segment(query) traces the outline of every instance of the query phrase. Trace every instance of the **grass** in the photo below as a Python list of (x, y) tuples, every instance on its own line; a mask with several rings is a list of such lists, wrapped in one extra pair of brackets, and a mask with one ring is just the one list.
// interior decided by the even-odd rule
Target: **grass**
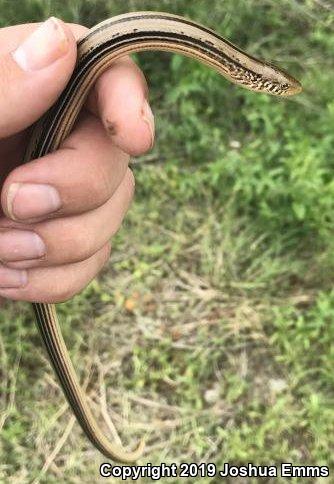
[[(133, 167), (137, 178), (137, 196), (121, 232), (115, 238), (109, 266), (81, 295), (59, 307), (65, 337), (83, 381), (88, 381), (87, 391), (93, 410), (114, 437), (130, 444), (145, 434), (148, 450), (141, 463), (201, 462), (233, 463), (329, 465), (333, 473), (334, 429), (334, 353), (333, 230), (334, 186), (332, 177), (334, 140), (333, 29), (334, 12), (329, 1), (245, 1), (207, 2), (135, 1), (27, 1), (19, 3), (0, 0), (2, 25), (42, 19), (52, 13), (90, 26), (106, 17), (124, 11), (140, 9), (164, 10), (185, 15), (215, 28), (242, 47), (265, 58), (276, 60), (303, 81), (304, 93), (295, 99), (281, 100), (253, 94), (234, 87), (194, 61), (164, 54), (142, 54), (137, 57), (151, 84), (151, 100), (157, 119), (157, 143), (153, 152), (137, 160)], [(44, 354), (27, 304), (9, 304), (0, 314), (0, 426), (0, 482), (98, 482), (98, 464), (104, 460), (85, 439), (70, 415)], [(204, 477), (196, 482), (217, 482)], [(118, 431), (111, 425), (106, 413), (111, 417)]]

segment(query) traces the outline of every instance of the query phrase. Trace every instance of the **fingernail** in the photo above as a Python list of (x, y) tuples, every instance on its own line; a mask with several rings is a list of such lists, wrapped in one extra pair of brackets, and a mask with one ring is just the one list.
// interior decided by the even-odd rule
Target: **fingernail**
[(14, 220), (23, 220), (47, 215), (56, 211), (61, 207), (61, 201), (58, 191), (52, 186), (45, 184), (15, 183), (12, 183), (8, 189), (7, 198), (7, 208), (9, 216)]
[(1, 266), (0, 269), (0, 288), (17, 288), (22, 287), (26, 285), (28, 280), (27, 273), (25, 270), (17, 270), (8, 268)]
[(23, 42), (13, 53), (12, 55), (17, 64), (25, 71), (35, 71), (47, 67), (64, 55), (65, 55), (69, 48), (69, 40), (63, 28), (61, 23), (58, 19), (51, 17), (43, 23), (27, 38)]
[(33, 232), (22, 230), (7, 230), (9, 231), (0, 232), (0, 259), (4, 262), (22, 261), (36, 259), (43, 257), (46, 252), (46, 247), (39, 235)]
[(152, 148), (154, 143), (154, 137), (155, 125), (154, 116), (149, 104), (147, 100), (145, 99), (142, 109), (142, 118), (147, 125), (149, 129), (151, 142), (150, 148)]

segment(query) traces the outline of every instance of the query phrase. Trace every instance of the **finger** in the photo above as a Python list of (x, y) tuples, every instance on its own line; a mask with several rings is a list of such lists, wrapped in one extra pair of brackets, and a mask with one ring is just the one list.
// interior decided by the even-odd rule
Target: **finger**
[(6, 137), (22, 130), (30, 125), (40, 117), (55, 101), (65, 86), (73, 70), (76, 58), (76, 43), (70, 28), (58, 19), (52, 18), (42, 24), (11, 53), (6, 53), (0, 56), (0, 137)]
[[(0, 29), (0, 56), (12, 52), (31, 34), (43, 23), (41, 22), (37, 23), (30, 23), (5, 27)], [(77, 40), (81, 38), (86, 34), (89, 29), (79, 24), (67, 23), (66, 25), (69, 27), (75, 39)]]
[(134, 178), (129, 168), (127, 173), (113, 197), (105, 204), (97, 209), (78, 216), (62, 218), (28, 226), (24, 226), (12, 223), (11, 227), (6, 221), (0, 222), (0, 259), (7, 267), (18, 268), (27, 268), (66, 264), (81, 261), (90, 257), (105, 245), (118, 230), (131, 202), (134, 191)]
[(85, 212), (100, 206), (106, 202), (114, 193), (124, 177), (128, 165), (129, 157), (112, 143), (102, 126), (101, 122), (92, 115), (87, 115), (79, 124), (75, 130), (64, 143), (60, 149), (39, 159), (19, 166), (10, 173), (3, 186), (1, 196), (4, 213), (10, 218), (20, 221), (41, 220), (52, 217), (61, 217)]
[[(105, 124), (118, 146), (130, 154), (135, 155), (142, 153), (151, 147), (154, 129), (154, 119), (151, 111), (145, 102), (148, 92), (146, 80), (142, 72), (129, 56), (127, 56), (115, 62), (112, 67), (102, 74), (89, 98), (88, 105), (95, 114), (104, 118)], [(8, 57), (10, 52), (14, 51), (20, 44), (42, 24), (28, 24), (10, 27), (0, 30), (0, 55)], [(72, 35), (76, 39), (82, 38), (88, 29), (82, 26), (74, 24), (68, 24), (66, 28), (72, 31)], [(128, 115), (131, 119), (130, 134), (135, 127), (135, 134), (133, 140), (129, 139), (123, 132), (123, 125), (127, 126)], [(140, 121), (142, 113), (144, 117), (144, 122)], [(129, 91), (132, 94), (129, 99)], [(124, 111), (129, 109), (128, 114)]]
[[(82, 290), (96, 275), (102, 268), (109, 258), (110, 252), (110, 245), (108, 242), (101, 250), (85, 261), (63, 266), (33, 269), (27, 271), (11, 269), (0, 266), (0, 296), (14, 300), (18, 300), (34, 302), (54, 303), (61, 302), (69, 299)], [(6, 288), (2, 287), (7, 284)]]
[(91, 94), (88, 101), (88, 106), (94, 114), (100, 117), (106, 129), (114, 143), (124, 151), (133, 156), (141, 154), (152, 148), (154, 140), (154, 117), (147, 100), (148, 90), (146, 81), (142, 72), (136, 64), (127, 56), (118, 60), (106, 71), (99, 77)]

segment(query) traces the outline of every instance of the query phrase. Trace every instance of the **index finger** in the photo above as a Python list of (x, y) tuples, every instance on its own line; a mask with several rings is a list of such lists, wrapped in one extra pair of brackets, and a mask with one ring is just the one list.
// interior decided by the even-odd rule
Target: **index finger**
[(141, 70), (128, 55), (115, 61), (98, 79), (88, 99), (87, 105), (91, 112), (100, 118), (107, 132), (115, 144), (123, 151), (133, 156), (142, 154), (152, 148), (154, 140), (154, 132), (155, 126), (153, 114), (148, 101), (148, 89), (146, 80)]
[[(92, 113), (101, 119), (108, 134), (116, 145), (125, 152), (133, 156), (144, 153), (152, 147), (154, 139), (154, 117), (148, 102), (148, 87), (143, 73), (129, 56), (125, 56), (118, 60), (99, 77), (87, 100), (87, 106)], [(11, 26), (0, 30), (0, 53), (13, 51), (21, 41), (36, 29), (37, 23)], [(81, 38), (89, 31), (86, 27), (76, 24), (68, 24), (76, 40)]]

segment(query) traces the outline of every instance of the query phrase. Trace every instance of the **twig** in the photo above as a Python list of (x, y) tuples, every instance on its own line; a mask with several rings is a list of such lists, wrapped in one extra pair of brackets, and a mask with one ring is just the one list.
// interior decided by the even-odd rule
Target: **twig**
[[(39, 484), (41, 477), (43, 477), (51, 466), (53, 465), (56, 458), (60, 451), (67, 441), (72, 431), (74, 425), (76, 421), (76, 417), (72, 414), (63, 434), (56, 444), (52, 452), (46, 459), (38, 477), (31, 484)], [(65, 404), (61, 408), (55, 415), (59, 418), (64, 412), (69, 405)], [(89, 375), (86, 380), (83, 385), (83, 391), (87, 388), (89, 382)], [(51, 377), (47, 379), (52, 382), (52, 378)], [(90, 376), (90, 367), (88, 373)]]
[(111, 433), (113, 438), (118, 444), (122, 446), (122, 442), (120, 437), (114, 424), (108, 412), (107, 406), (106, 391), (106, 386), (104, 380), (104, 375), (105, 377), (103, 366), (99, 358), (97, 357), (98, 374), (100, 393), (100, 399), (101, 413)]
[[(148, 407), (162, 409), (175, 412), (180, 412), (181, 408), (176, 406), (172, 406), (167, 404), (162, 403), (147, 399), (147, 398), (137, 396), (129, 394), (126, 394), (127, 398), (135, 402)], [(119, 392), (114, 392), (117, 393)]]
[(38, 477), (34, 480), (32, 484), (37, 484), (39, 483), (42, 476), (47, 472), (49, 468), (53, 463), (59, 453), (66, 442), (71, 432), (73, 427), (76, 420), (75, 416), (73, 415), (72, 415), (68, 424), (67, 425), (63, 434), (59, 440), (51, 453), (47, 458), (42, 468)]
[(14, 367), (11, 371), (9, 379), (10, 381), (10, 390), (8, 402), (6, 410), (4, 411), (0, 417), (0, 431), (1, 431), (8, 417), (12, 411), (15, 403), (16, 385), (18, 370), (20, 363), (21, 353), (20, 353), (16, 356), (16, 360), (14, 366)]

